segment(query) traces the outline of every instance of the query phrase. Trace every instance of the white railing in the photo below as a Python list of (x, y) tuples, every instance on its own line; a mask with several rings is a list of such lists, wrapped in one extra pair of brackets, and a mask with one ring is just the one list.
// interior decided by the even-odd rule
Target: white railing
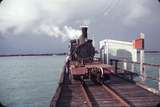
[[(160, 93), (160, 65), (154, 64), (143, 63), (143, 69), (141, 70), (144, 70), (140, 72), (140, 63), (138, 62), (130, 62), (126, 60), (122, 60), (112, 59), (110, 60), (111, 66), (112, 64), (115, 68), (115, 73), (118, 75), (123, 76), (123, 77), (133, 81), (135, 81), (139, 83), (145, 83), (143, 84), (148, 85), (147, 83), (145, 84), (146, 80), (154, 81), (155, 82), (157, 86), (151, 87), (155, 90), (159, 93)], [(151, 69), (152, 70), (148, 72), (147, 69)], [(155, 76), (152, 75), (155, 74)]]

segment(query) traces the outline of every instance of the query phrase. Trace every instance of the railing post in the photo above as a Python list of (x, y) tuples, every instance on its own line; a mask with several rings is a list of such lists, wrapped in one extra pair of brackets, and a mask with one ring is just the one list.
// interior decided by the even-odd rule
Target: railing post
[(131, 80), (133, 80), (134, 79), (133, 74), (135, 71), (135, 64), (133, 62), (131, 65)]
[(104, 50), (104, 62), (106, 65), (107, 60), (106, 62), (107, 58), (107, 52), (106, 47), (106, 43), (105, 41)]
[(118, 70), (117, 72), (118, 68), (118, 60), (115, 60), (115, 72), (117, 75)]
[(133, 74), (135, 71), (135, 64), (133, 62), (131, 65), (131, 70)]
[(145, 76), (144, 63), (144, 50), (141, 50), (140, 53), (140, 73), (142, 82), (146, 81), (145, 80)]
[(127, 70), (127, 65), (126, 58), (123, 63), (124, 70)]
[(123, 71), (122, 71), (124, 74), (125, 77), (127, 73), (127, 63), (125, 58), (123, 61)]
[(158, 68), (159, 75), (158, 77), (159, 79), (158, 84), (158, 88), (160, 92), (160, 65)]
[(141, 73), (142, 78), (141, 76), (141, 79), (143, 83), (146, 79), (145, 66), (146, 65), (142, 64)]
[(144, 65), (144, 34), (142, 33), (141, 32), (140, 37), (142, 40), (143, 40), (141, 44), (142, 45), (140, 51), (140, 73), (142, 82), (146, 81), (145, 80), (145, 76)]
[(102, 49), (100, 49), (100, 58), (102, 62)]
[(110, 59), (110, 64), (113, 65), (113, 61), (114, 60)]
[(106, 58), (106, 62), (105, 63), (109, 64), (109, 44), (108, 39), (106, 43), (105, 41), (105, 50)]

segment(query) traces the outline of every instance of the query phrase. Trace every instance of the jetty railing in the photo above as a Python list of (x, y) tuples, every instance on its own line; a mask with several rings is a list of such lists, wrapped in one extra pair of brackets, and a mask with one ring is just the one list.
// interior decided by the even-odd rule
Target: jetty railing
[(155, 93), (160, 94), (160, 65), (154, 64), (143, 63), (142, 68), (142, 72), (140, 69), (140, 62), (136, 62), (128, 61), (125, 59), (126, 60), (110, 59), (110, 64), (114, 66), (115, 72), (117, 74), (120, 76), (124, 76), (122, 77), (125, 78), (129, 80), (134, 81), (138, 84), (141, 85), (143, 84), (143, 87)]

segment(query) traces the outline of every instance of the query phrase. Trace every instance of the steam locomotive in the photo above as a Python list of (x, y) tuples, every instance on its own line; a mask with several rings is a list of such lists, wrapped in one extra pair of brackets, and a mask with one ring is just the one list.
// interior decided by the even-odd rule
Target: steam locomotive
[(84, 62), (85, 65), (85, 61), (87, 61), (92, 62), (95, 54), (95, 49), (92, 43), (92, 40), (90, 39), (88, 39), (87, 35), (87, 31), (88, 27), (84, 26), (86, 27), (82, 27), (82, 32), (81, 36), (77, 39), (71, 40), (70, 43), (70, 54), (71, 60), (82, 62)]
[(92, 43), (92, 40), (90, 39), (88, 39), (88, 35), (87, 33), (88, 27), (84, 26), (82, 28), (81, 26), (82, 32), (82, 33), (78, 39), (74, 39), (70, 41), (70, 55), (69, 53), (70, 58), (69, 65), (69, 69), (71, 76), (75, 79), (80, 79), (84, 80), (85, 79), (89, 79), (93, 81), (99, 82), (103, 82), (104, 80), (109, 79), (109, 76), (105, 69), (107, 67), (107, 71), (108, 70), (112, 67), (107, 66), (106, 65), (102, 63), (100, 59), (94, 57), (95, 55), (95, 48)]

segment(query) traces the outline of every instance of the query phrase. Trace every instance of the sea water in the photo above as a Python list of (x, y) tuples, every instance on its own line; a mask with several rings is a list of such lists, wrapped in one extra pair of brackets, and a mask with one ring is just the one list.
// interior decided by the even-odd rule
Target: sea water
[(0, 60), (0, 102), (1, 102), (8, 107), (48, 107), (54, 93), (57, 87), (59, 79), (60, 73), (62, 69), (64, 62), (65, 56), (27, 56), (23, 57), (1, 57)]
[[(55, 92), (58, 85), (58, 83), (61, 71), (64, 64), (65, 56), (27, 56), (24, 57), (0, 57), (0, 101), (5, 105), (8, 107), (48, 107), (51, 100)], [(148, 63), (156, 64), (160, 64), (160, 54), (145, 54), (145, 62)], [(149, 73), (154, 74), (152, 71)]]

